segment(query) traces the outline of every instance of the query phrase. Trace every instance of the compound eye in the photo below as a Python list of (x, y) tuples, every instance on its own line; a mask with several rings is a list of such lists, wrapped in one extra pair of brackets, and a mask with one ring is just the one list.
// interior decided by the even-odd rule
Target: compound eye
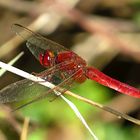
[(51, 64), (53, 56), (51, 52), (49, 51), (47, 51), (43, 54), (42, 52), (39, 56), (39, 60), (42, 66), (43, 65), (44, 67), (48, 67), (52, 65)]

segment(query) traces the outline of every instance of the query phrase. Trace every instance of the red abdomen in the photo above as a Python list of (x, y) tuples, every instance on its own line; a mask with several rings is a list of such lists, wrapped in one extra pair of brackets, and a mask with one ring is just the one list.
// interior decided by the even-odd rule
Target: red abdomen
[(125, 94), (138, 98), (140, 98), (140, 90), (126, 84), (112, 78), (99, 71), (98, 69), (92, 67), (88, 67), (86, 71), (86, 76), (90, 79), (95, 81), (103, 85), (111, 88), (115, 90), (124, 94)]

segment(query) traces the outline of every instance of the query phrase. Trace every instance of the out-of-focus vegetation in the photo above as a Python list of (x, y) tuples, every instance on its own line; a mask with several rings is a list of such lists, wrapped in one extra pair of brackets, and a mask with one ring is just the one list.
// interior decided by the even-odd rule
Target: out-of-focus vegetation
[[(86, 0), (39, 0), (0, 0), (0, 61), (8, 62), (20, 52), (25, 51), (24, 55), (15, 65), (16, 67), (29, 72), (41, 72), (43, 69), (34, 57), (27, 49), (20, 38), (15, 36), (15, 35), (11, 30), (11, 25), (14, 23), (19, 23), (32, 29), (74, 51), (86, 60), (89, 65), (93, 65), (112, 77), (136, 87), (140, 87), (140, 38), (140, 1), (138, 0)], [(25, 131), (23, 128), (25, 118), (29, 117), (27, 140), (88, 140), (92, 139), (87, 131), (71, 110), (62, 99), (58, 97), (55, 101), (42, 100), (13, 113), (10, 113), (9, 110), (14, 107), (21, 104), (21, 102), (3, 105), (0, 106), (0, 140), (20, 140), (21, 132)], [(87, 121), (90, 126), (100, 140), (140, 140), (139, 126), (124, 120), (117, 118), (109, 113), (95, 108), (85, 103), (71, 97), (67, 97), (74, 102)], [(140, 103), (139, 99), (132, 98), (115, 92), (92, 81), (88, 80), (86, 82), (80, 85), (73, 87), (72, 91), (82, 96), (109, 106), (119, 111), (140, 119)], [(21, 78), (8, 72), (0, 78), (0, 89), (12, 83), (21, 79)], [(26, 140), (26, 136), (25, 138), (21, 140)]]

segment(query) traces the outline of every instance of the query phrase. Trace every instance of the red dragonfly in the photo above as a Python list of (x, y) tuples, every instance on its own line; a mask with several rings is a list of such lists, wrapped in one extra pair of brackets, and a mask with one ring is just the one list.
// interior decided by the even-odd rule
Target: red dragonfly
[[(95, 81), (103, 85), (113, 89), (121, 93), (129, 95), (138, 98), (140, 98), (140, 90), (121, 82), (110, 77), (101, 72), (97, 69), (93, 67), (87, 66), (86, 62), (79, 56), (75, 53), (52, 41), (43, 37), (39, 34), (35, 33), (23, 26), (18, 24), (14, 24), (13, 26), (13, 30), (24, 39), (26, 39), (26, 44), (28, 48), (40, 63), (42, 65), (48, 69), (37, 75), (44, 79), (48, 81), (63, 88), (70, 88), (73, 83), (83, 83), (86, 79), (90, 79)], [(25, 80), (18, 81), (18, 82), (8, 86), (0, 91), (0, 103), (2, 103), (16, 101), (22, 100), (28, 97), (28, 98), (37, 95), (37, 99), (44, 96), (40, 95), (38, 98), (38, 95), (44, 92), (45, 94), (46, 90), (46, 87), (42, 86), (37, 83), (29, 81), (30, 80), (25, 79)], [(33, 90), (30, 89), (35, 89)]]

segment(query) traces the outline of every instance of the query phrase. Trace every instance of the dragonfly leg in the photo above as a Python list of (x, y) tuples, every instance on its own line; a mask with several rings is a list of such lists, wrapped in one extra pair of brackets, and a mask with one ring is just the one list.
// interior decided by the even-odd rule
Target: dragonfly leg
[[(72, 87), (72, 84), (75, 79), (75, 78), (79, 78), (81, 76), (78, 70), (77, 72), (75, 72), (72, 76), (68, 78), (64, 81), (61, 83), (59, 83), (63, 85), (63, 86), (63, 88), (66, 84), (67, 86), (66, 90), (64, 87), (61, 91), (61, 95), (62, 94), (64, 93)], [(56, 96), (53, 98), (49, 100), (51, 102), (55, 100), (59, 97), (59, 96), (60, 95)], [(64, 73), (63, 74), (62, 72), (63, 76), (65, 76)], [(59, 86), (62, 87), (60, 84)], [(58, 87), (58, 85), (56, 86)], [(73, 79), (73, 77), (74, 77), (74, 78)]]
[[(55, 73), (61, 71), (61, 69), (60, 71), (62, 64), (64, 67), (64, 64), (66, 68), (67, 66), (68, 65), (74, 62), (71, 61), (67, 61), (63, 62), (53, 66), (53, 67), (50, 68), (45, 71), (44, 71), (41, 73), (37, 74), (38, 77), (39, 75), (39, 77), (44, 79), (44, 77), (46, 77), (45, 81), (46, 80), (51, 82), (51, 79), (54, 74), (55, 76)], [(67, 78), (63, 72), (60, 72), (61, 79), (66, 79)]]
[(44, 94), (39, 96), (28, 102), (18, 107), (11, 112), (13, 112), (27, 106), (27, 105), (31, 105), (30, 104), (40, 100), (43, 99), (44, 99), (48, 96), (47, 95), (53, 92), (55, 91), (53, 90), (64, 93), (65, 92), (69, 89), (61, 88), (62, 87), (63, 87), (69, 83), (68, 87), (70, 88), (72, 86), (70, 86), (75, 79), (72, 77), (75, 77), (78, 73), (80, 71), (77, 71), (69, 77), (59, 84), (54, 88), (47, 91), (48, 92)]
[(32, 75), (38, 76), (41, 75), (35, 72), (31, 72)]

